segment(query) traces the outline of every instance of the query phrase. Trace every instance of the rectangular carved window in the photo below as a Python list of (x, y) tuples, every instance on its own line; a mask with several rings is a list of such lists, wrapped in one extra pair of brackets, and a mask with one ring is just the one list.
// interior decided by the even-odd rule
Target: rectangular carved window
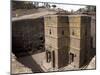
[(75, 35), (74, 29), (72, 32), (72, 35)]
[(70, 53), (70, 62), (71, 64), (74, 60), (74, 54), (72, 53)]
[(51, 60), (51, 52), (50, 51), (46, 51), (46, 56), (48, 64)]
[(64, 35), (64, 30), (62, 30), (62, 35)]
[(51, 28), (49, 31), (49, 34), (51, 34)]

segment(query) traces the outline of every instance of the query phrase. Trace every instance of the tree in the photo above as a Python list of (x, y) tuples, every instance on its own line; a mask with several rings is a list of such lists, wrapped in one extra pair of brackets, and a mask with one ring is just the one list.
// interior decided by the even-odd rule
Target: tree
[(53, 8), (56, 8), (56, 5), (52, 5)]
[(96, 6), (86, 6), (86, 12), (96, 12)]
[(46, 3), (46, 7), (49, 8), (50, 8), (50, 7), (49, 3)]

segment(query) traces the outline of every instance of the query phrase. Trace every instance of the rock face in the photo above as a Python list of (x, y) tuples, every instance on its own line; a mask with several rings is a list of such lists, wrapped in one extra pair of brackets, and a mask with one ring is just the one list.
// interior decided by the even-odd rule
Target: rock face
[(11, 65), (12, 71), (11, 72), (12, 74), (23, 73), (32, 73), (31, 69), (20, 63), (14, 55), (12, 53), (12, 61), (11, 59), (12, 63)]
[(13, 74), (24, 73), (39, 73), (44, 72), (41, 67), (42, 63), (42, 61), (45, 57), (43, 56), (45, 56), (44, 52), (41, 52), (41, 53), (30, 55), (22, 57), (16, 58), (12, 53), (12, 65), (11, 63), (12, 71), (11, 73)]
[(43, 18), (40, 18), (36, 19), (32, 19), (26, 20), (14, 21), (12, 24), (12, 45), (13, 51), (14, 53), (18, 52), (22, 52), (27, 51), (25, 52), (30, 51), (35, 49), (33, 48), (36, 48), (42, 44), (42, 42), (40, 38), (43, 38), (44, 36), (44, 31), (43, 26), (44, 28), (44, 21), (43, 23), (44, 19)]

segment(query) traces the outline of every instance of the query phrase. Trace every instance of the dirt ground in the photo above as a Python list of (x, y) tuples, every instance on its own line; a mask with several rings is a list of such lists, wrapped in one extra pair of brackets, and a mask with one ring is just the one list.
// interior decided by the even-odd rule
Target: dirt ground
[(39, 65), (41, 62), (41, 58), (42, 60), (44, 56), (44, 52), (36, 54), (33, 55), (30, 55), (22, 57), (16, 58), (12, 53), (12, 65), (11, 63), (12, 69), (12, 74), (21, 73), (38, 73), (39, 71), (39, 73), (43, 72), (43, 71)]
[[(16, 58), (12, 53), (12, 65), (11, 63), (12, 69), (12, 74), (23, 73), (37, 73), (46, 72), (48, 71), (44, 71), (41, 66), (42, 66), (42, 62), (44, 58), (45, 60), (45, 52), (43, 52), (35, 54), (22, 57)], [(77, 69), (72, 69), (74, 68), (73, 65), (74, 64), (71, 64), (67, 66), (63, 67), (65, 68), (55, 69), (56, 70), (52, 69), (54, 70), (50, 69), (50, 71), (62, 71), (75, 70), (88, 69), (95, 69), (96, 65), (95, 67), (95, 61), (96, 57), (94, 56), (90, 62), (88, 66), (87, 64), (87, 66), (83, 68)]]

